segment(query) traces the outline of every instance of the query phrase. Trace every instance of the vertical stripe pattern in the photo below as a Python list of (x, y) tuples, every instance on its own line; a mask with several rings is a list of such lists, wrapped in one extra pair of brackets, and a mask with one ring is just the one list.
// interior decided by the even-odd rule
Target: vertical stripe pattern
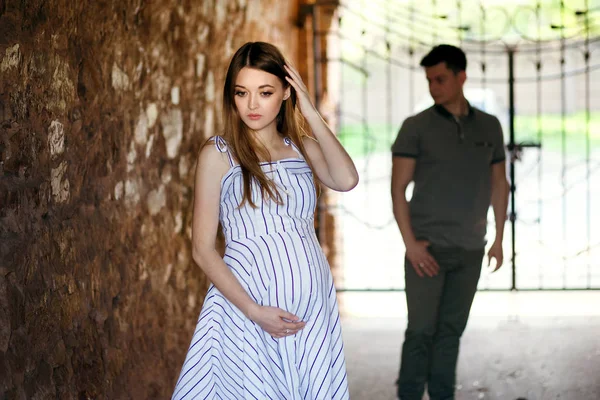
[(243, 185), (241, 169), (234, 163), (223, 139), (215, 136), (214, 140), (219, 151), (228, 153), (231, 167), (221, 181), (220, 220), (226, 240), (224, 261), (257, 304), (279, 307), (296, 315), (306, 322), (305, 328), (295, 335), (276, 340), (247, 318), (212, 285), (209, 289), (185, 360), (173, 394), (172, 399), (221, 399), (324, 400), (349, 398), (340, 322), (334, 286), (329, 266), (315, 235), (313, 217), (316, 204), (316, 193), (311, 170), (293, 143), (286, 138), (286, 144), (292, 145), (300, 156), (261, 164), (266, 174), (277, 183), (284, 200), (282, 205), (269, 200), (262, 201), (259, 188), (254, 187), (252, 195), (258, 207), (253, 208), (246, 204), (240, 208)]

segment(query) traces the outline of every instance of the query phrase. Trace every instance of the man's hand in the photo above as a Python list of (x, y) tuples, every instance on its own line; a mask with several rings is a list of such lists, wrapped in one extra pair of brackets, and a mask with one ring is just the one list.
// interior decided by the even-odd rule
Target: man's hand
[(496, 259), (496, 264), (492, 272), (496, 272), (502, 265), (503, 263), (503, 252), (502, 243), (497, 241), (495, 241), (488, 252), (488, 267), (490, 267), (492, 258)]
[(432, 277), (438, 274), (439, 270), (439, 266), (436, 261), (427, 249), (430, 243), (426, 241), (416, 241), (406, 246), (406, 255), (413, 267), (419, 277), (424, 277), (425, 275)]

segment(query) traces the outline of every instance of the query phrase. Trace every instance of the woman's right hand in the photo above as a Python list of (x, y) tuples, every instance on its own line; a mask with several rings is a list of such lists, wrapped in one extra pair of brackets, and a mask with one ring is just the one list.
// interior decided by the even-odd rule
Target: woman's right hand
[(293, 335), (302, 329), (303, 329), (306, 323), (300, 320), (300, 318), (295, 315), (277, 307), (265, 306), (256, 305), (249, 313), (248, 317), (274, 338), (280, 338)]

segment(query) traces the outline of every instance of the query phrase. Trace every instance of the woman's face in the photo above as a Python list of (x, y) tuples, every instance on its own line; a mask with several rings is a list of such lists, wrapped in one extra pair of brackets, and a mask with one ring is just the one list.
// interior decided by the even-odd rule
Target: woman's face
[(235, 82), (235, 102), (238, 113), (243, 122), (251, 129), (255, 131), (260, 131), (274, 124), (281, 107), (282, 101), (288, 98), (290, 94), (290, 87), (284, 88), (278, 77), (264, 71), (248, 67), (244, 67), (240, 71)]

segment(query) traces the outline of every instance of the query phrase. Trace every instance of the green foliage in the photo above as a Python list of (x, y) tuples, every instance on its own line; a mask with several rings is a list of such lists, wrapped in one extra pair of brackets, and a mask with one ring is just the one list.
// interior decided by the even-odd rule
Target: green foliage
[(385, 39), (389, 41), (392, 49), (399, 47), (428, 46), (438, 43), (442, 38), (445, 43), (459, 44), (461, 40), (501, 40), (505, 42), (518, 42), (524, 38), (532, 40), (560, 40), (561, 36), (584, 39), (587, 33), (592, 38), (600, 36), (600, 0), (587, 0), (589, 11), (585, 14), (586, 0), (564, 0), (564, 8), (559, 0), (540, 0), (540, 10), (536, 9), (537, 0), (483, 0), (483, 7), (479, 7), (479, 2), (465, 1), (422, 1), (402, 0), (390, 1), (372, 0), (366, 8), (364, 0), (351, 0), (345, 2), (341, 29), (346, 40), (342, 41), (342, 55), (346, 60), (359, 61), (366, 49), (383, 55), (387, 54)]
[(546, 150), (555, 151), (562, 149), (563, 137), (564, 134), (567, 152), (584, 154), (588, 135), (591, 147), (595, 147), (600, 145), (600, 112), (591, 112), (589, 118), (589, 129), (587, 122), (587, 117), (585, 112), (578, 112), (567, 115), (563, 118), (560, 114), (545, 114), (538, 117), (534, 115), (518, 116), (515, 119), (515, 131), (516, 141), (539, 141), (540, 137), (543, 146)]
[[(528, 141), (540, 141), (546, 151), (561, 151), (564, 133), (567, 152), (571, 154), (585, 154), (589, 133), (589, 140), (591, 148), (597, 148), (600, 144), (600, 112), (591, 112), (589, 118), (589, 126), (586, 122), (587, 118), (585, 112), (577, 112), (565, 116), (563, 124), (563, 117), (559, 114), (544, 114), (539, 117), (533, 115), (515, 116), (515, 136), (517, 142)], [(399, 127), (391, 126), (384, 124), (371, 124), (367, 125), (356, 124), (342, 126), (338, 134), (339, 139), (352, 157), (360, 157), (371, 154), (389, 152)], [(508, 131), (504, 134), (508, 138)]]

